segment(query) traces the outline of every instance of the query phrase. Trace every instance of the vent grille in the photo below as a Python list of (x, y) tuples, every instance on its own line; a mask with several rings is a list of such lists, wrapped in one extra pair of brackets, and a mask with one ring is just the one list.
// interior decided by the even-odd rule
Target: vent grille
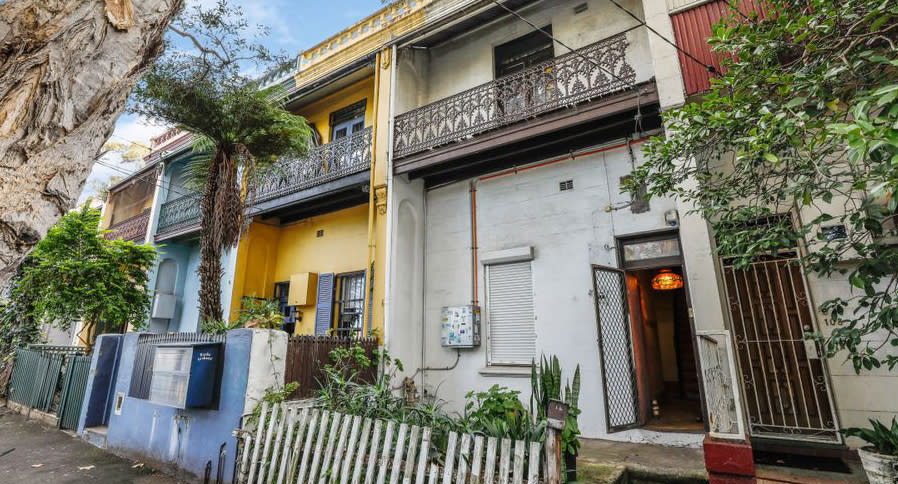
[(586, 3), (582, 3), (574, 7), (574, 14), (579, 14), (588, 10), (588, 4)]
[(572, 190), (574, 187), (573, 180), (566, 180), (559, 183), (559, 190), (561, 191), (565, 191)]
[(316, 234), (316, 238), (317, 236), (319, 238), (324, 236), (324, 230), (317, 230)]

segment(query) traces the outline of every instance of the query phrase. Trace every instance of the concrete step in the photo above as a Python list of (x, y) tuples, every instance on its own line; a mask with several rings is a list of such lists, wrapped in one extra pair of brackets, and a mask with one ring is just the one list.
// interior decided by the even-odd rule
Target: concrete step
[(85, 441), (93, 445), (102, 449), (106, 449), (107, 445), (107, 426), (100, 426), (98, 427), (85, 428), (82, 437)]

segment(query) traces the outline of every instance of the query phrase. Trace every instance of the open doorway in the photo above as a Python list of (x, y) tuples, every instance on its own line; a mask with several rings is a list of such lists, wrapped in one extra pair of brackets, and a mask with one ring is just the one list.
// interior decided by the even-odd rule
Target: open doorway
[(678, 236), (675, 230), (619, 239), (619, 268), (593, 266), (594, 286), (607, 425), (609, 433), (637, 426), (659, 431), (704, 433), (705, 429), (694, 335)]
[(644, 268), (625, 271), (633, 337), (634, 361), (641, 419), (645, 427), (653, 430), (679, 432), (704, 432), (694, 345), (688, 312), (688, 303), (683, 285), (682, 268), (677, 265), (654, 268)]

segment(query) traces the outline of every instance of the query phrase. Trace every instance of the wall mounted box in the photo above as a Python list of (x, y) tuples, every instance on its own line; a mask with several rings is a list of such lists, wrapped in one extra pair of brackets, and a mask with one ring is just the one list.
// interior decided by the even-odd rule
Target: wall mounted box
[(442, 307), (441, 316), (441, 343), (443, 347), (454, 348), (472, 348), (477, 347), (481, 344), (480, 306), (467, 305), (463, 306)]
[(152, 306), (151, 315), (152, 318), (165, 319), (172, 319), (174, 315), (176, 300), (175, 295), (171, 294), (159, 293), (154, 294)]
[(155, 347), (152, 376), (149, 395), (149, 401), (159, 404), (182, 409), (191, 408), (217, 408), (215, 399), (219, 389), (223, 354), (221, 343), (177, 343), (160, 345)]
[(299, 273), (290, 276), (290, 282), (287, 305), (292, 306), (306, 306), (315, 304), (317, 295), (317, 291), (318, 273)]

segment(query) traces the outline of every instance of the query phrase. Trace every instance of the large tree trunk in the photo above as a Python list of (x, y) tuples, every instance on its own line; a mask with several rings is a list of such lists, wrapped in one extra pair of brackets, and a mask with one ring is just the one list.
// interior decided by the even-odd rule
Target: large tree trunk
[(199, 298), (201, 323), (226, 319), (223, 314), (221, 303), (221, 279), (224, 271), (222, 265), (222, 256), (225, 250), (234, 246), (238, 240), (243, 219), (243, 202), (238, 183), (238, 174), (236, 158), (232, 149), (217, 147), (209, 164), (203, 197), (200, 203), (201, 217), (201, 257), (198, 271), (200, 279), (200, 289)]
[(132, 0), (5, 0), (0, 3), (0, 289), (6, 284), (20, 262), (62, 214), (73, 208), (94, 160), (124, 107), (128, 94), (143, 71), (160, 54), (165, 28), (182, 5), (182, 0), (136, 0), (132, 6)]

